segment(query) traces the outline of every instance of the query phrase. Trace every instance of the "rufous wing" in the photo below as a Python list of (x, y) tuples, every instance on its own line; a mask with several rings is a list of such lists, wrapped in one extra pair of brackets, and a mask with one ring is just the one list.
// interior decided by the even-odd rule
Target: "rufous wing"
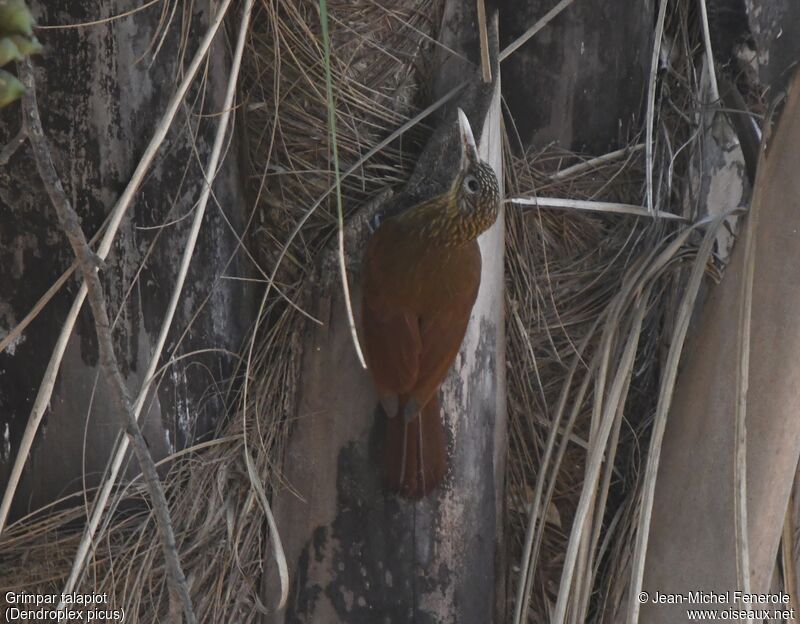
[(410, 391), (416, 383), (418, 375), (421, 350), (421, 345), (418, 320), (408, 313), (400, 311), (393, 313), (370, 306), (370, 300), (365, 297), (362, 307), (362, 323), (367, 363), (381, 397), (404, 394)]

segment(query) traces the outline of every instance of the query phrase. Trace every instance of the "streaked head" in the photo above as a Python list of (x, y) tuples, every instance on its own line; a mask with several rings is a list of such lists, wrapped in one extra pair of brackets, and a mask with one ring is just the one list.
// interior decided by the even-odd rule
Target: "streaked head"
[(500, 198), (499, 185), (494, 171), (490, 165), (480, 159), (474, 136), (467, 117), (461, 108), (458, 108), (458, 119), (461, 153), (460, 167), (452, 188), (455, 197), (459, 217), (464, 219), (472, 238), (476, 237), (491, 226), (496, 219)]
[(425, 201), (397, 216), (398, 220), (416, 229), (424, 240), (448, 247), (459, 246), (474, 240), (494, 223), (498, 213), (500, 198), (499, 184), (491, 166), (480, 159), (473, 133), (466, 115), (460, 108), (458, 114), (459, 142), (461, 160), (448, 192)]

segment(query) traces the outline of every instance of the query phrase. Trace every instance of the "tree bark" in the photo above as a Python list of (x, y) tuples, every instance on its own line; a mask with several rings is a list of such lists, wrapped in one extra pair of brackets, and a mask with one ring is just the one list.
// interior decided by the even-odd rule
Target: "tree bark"
[[(192, 15), (177, 13), (152, 64), (150, 41), (159, 42), (161, 10), (158, 5), (99, 25), (39, 31), (46, 53), (34, 59), (41, 112), (59, 175), (88, 235), (95, 233), (127, 182), (170, 96), (183, 61), (189, 58), (213, 15), (208, 2)], [(145, 229), (190, 213), (204, 182), (201, 168), (211, 148), (217, 113), (222, 108), (229, 58), (220, 33), (210, 55), (203, 112), (209, 118), (199, 121), (188, 105), (178, 116), (158, 159), (123, 223), (103, 274), (111, 315), (120, 314), (113, 338), (122, 373), (131, 391), (138, 391), (174, 283), (177, 266), (191, 220), (186, 218), (161, 230)], [(96, 485), (119, 429), (119, 419), (104, 381), (97, 380), (98, 359), (94, 325), (86, 305), (68, 345), (54, 393), (15, 498), (12, 518), (84, 486)], [(221, 208), (209, 210), (187, 283), (187, 289), (166, 347), (171, 350), (205, 300), (209, 298), (175, 355), (208, 347), (237, 352), (253, 311), (248, 292), (240, 282), (219, 279), (222, 274), (237, 275), (246, 270), (236, 259), (226, 268), (237, 242), (221, 212), (241, 235), (245, 211), (234, 148), (230, 150), (213, 188)], [(0, 266), (4, 267), (0, 290), (0, 330), (11, 330), (74, 259), (39, 180), (27, 145), (23, 145), (0, 172)], [(159, 458), (214, 429), (224, 411), (224, 392), (235, 361), (226, 354), (206, 354), (174, 362), (146, 404), (141, 424), (154, 457)], [(0, 483), (5, 483), (43, 373), (64, 318), (80, 283), (72, 278), (23, 333), (0, 357)], [(110, 2), (46, 2), (32, 7), (40, 24), (74, 24), (125, 13), (139, 6), (129, 0)], [(15, 134), (20, 110), (15, 106), (3, 110), (3, 143)], [(181, 20), (191, 27), (186, 54), (181, 56)], [(128, 297), (136, 271), (144, 260), (145, 265)], [(189, 103), (200, 94), (197, 85), (190, 94)], [(151, 255), (145, 260), (147, 249), (159, 236)]]
[[(317, 273), (311, 312), (325, 324), (311, 327), (305, 341), (296, 425), (289, 442), (283, 473), (292, 489), (275, 492), (274, 509), (290, 566), (291, 588), (287, 609), (267, 616), (266, 622), (450, 622), (482, 624), (503, 620), (505, 564), (502, 555), (503, 468), (506, 442), (505, 425), (503, 286), (503, 217), (479, 239), (483, 257), (481, 287), (462, 348), (441, 392), (442, 412), (450, 444), (449, 471), (444, 483), (425, 499), (415, 503), (385, 492), (376, 450), (382, 424), (377, 407), (378, 400), (368, 373), (358, 365), (350, 337), (334, 261), (331, 257)], [(348, 228), (348, 247), (359, 258), (368, 234), (366, 223), (374, 213), (393, 213), (443, 190), (456, 161), (455, 105), (445, 112), (407, 187), (399, 196), (364, 209)], [(474, 83), (454, 101), (468, 113), (480, 145), (481, 156), (493, 165), (502, 181), (501, 161), (499, 79), (495, 63), (495, 83), (483, 88)], [(440, 41), (476, 60), (478, 52), (473, 5), (448, 2)], [(440, 95), (467, 76), (479, 76), (475, 64), (465, 67), (457, 59), (442, 64), (435, 92)], [(268, 573), (265, 604), (276, 604), (277, 580)], [(490, 42), (496, 59), (496, 21)], [(351, 281), (358, 284), (357, 271)]]

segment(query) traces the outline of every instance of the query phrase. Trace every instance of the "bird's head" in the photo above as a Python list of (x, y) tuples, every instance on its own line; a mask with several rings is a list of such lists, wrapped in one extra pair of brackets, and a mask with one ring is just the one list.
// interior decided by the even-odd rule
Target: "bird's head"
[(397, 219), (421, 235), (421, 239), (448, 247), (459, 246), (475, 239), (492, 225), (497, 217), (500, 200), (500, 191), (497, 178), (491, 166), (480, 159), (472, 130), (464, 112), (458, 108), (459, 143), (461, 155), (460, 162), (449, 190), (441, 195), (425, 201), (399, 215)]
[(449, 217), (454, 221), (454, 225), (466, 239), (474, 239), (492, 225), (496, 219), (500, 200), (500, 192), (497, 178), (491, 166), (480, 159), (472, 130), (464, 111), (458, 108), (458, 117), (461, 157), (459, 168), (450, 191), (450, 208), (452, 212)]

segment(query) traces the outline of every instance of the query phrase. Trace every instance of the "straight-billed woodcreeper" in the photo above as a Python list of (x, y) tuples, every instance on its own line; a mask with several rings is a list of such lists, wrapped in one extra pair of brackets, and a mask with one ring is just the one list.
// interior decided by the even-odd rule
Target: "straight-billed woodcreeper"
[(424, 497), (442, 481), (447, 467), (447, 442), (437, 396), (441, 384), (459, 351), (479, 288), (481, 276), (481, 252), (476, 238), (496, 221), (499, 202), (499, 186), (493, 169), (479, 158), (473, 134), (465, 113), (458, 109), (461, 156), (460, 164), (448, 191), (383, 221), (371, 237), (365, 254), (363, 276), (362, 321), (367, 362), (383, 404), (396, 401), (396, 407), (388, 415), (383, 450), (384, 476), (388, 488), (408, 498), (417, 499)]

